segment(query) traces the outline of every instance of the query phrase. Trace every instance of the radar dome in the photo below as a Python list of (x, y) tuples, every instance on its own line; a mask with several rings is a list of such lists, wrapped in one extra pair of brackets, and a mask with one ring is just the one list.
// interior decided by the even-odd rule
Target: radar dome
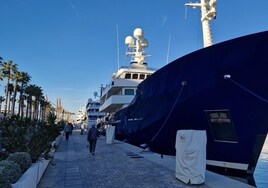
[(133, 37), (129, 36), (128, 35), (125, 39), (125, 44), (129, 46), (134, 45), (134, 41)]
[(93, 94), (95, 98), (98, 96), (98, 92), (94, 92)]
[(141, 28), (136, 28), (134, 31), (134, 37), (138, 39), (144, 38), (143, 37), (143, 32)]

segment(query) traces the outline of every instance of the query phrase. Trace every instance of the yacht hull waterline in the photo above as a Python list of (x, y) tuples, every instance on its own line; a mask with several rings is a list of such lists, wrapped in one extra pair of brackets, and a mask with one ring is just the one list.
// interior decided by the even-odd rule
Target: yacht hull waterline
[(138, 146), (142, 144), (147, 144), (152, 151), (165, 155), (175, 155), (175, 148), (176, 132), (183, 129), (206, 130), (207, 134), (207, 169), (226, 174), (242, 176), (252, 175), (254, 171), (268, 131), (268, 84), (268, 59), (267, 57), (268, 31), (258, 33), (241, 37), (220, 43), (194, 52), (184, 56), (170, 63), (157, 71), (148, 78), (138, 85), (137, 93), (134, 99), (128, 107), (116, 113), (112, 122), (116, 127), (116, 138)]

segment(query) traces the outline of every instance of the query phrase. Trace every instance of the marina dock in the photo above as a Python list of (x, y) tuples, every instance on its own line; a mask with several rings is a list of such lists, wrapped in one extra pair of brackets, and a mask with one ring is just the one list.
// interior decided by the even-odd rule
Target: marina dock
[(215, 187), (219, 188), (223, 187), (242, 188), (247, 188), (254, 187), (230, 178), (207, 171), (206, 172), (206, 180), (204, 184), (192, 186), (184, 183), (175, 177), (175, 157), (171, 156), (163, 156), (163, 158), (158, 154), (146, 151), (142, 152), (143, 149), (116, 140), (113, 144), (107, 144), (105, 136), (101, 136), (98, 140), (94, 157), (89, 152), (86, 139), (87, 137), (87, 132), (80, 136), (80, 130), (74, 130), (68, 141), (62, 138), (60, 143), (57, 147), (53, 160), (48, 166), (44, 174), (39, 183), (38, 188), (69, 188), (108, 187), (129, 187), (127, 188), (136, 187), (150, 187), (154, 188), (161, 187), (182, 187), (180, 188), (189, 187), (208, 188)]

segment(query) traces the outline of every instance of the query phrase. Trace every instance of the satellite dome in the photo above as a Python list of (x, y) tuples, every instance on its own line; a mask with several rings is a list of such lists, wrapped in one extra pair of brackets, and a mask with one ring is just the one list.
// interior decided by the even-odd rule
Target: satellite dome
[(134, 37), (138, 39), (144, 38), (143, 37), (143, 32), (141, 28), (136, 28), (134, 31)]
[(127, 36), (125, 39), (125, 44), (129, 46), (135, 45), (134, 44), (134, 40), (132, 36)]

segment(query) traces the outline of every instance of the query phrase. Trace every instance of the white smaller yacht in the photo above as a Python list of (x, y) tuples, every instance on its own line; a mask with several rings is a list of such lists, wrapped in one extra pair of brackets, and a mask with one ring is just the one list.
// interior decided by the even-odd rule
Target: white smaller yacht
[(86, 111), (87, 117), (88, 127), (90, 127), (96, 124), (98, 118), (99, 119), (103, 118), (103, 117), (107, 114), (103, 112), (99, 112), (100, 103), (99, 101), (95, 101), (90, 98), (87, 103), (86, 107)]
[(148, 41), (143, 37), (143, 33), (142, 29), (138, 28), (134, 30), (134, 37), (128, 35), (125, 39), (125, 43), (128, 47), (128, 51), (126, 52), (126, 56), (131, 56), (131, 61), (129, 66), (121, 67), (117, 72), (112, 74), (112, 79), (110, 83), (106, 87), (102, 87), (101, 90), (100, 103), (101, 101), (100, 111), (107, 113), (112, 114), (128, 106), (129, 104), (134, 98), (138, 84), (155, 72), (155, 70), (147, 68), (147, 63), (145, 62), (145, 58), (151, 56), (144, 54), (144, 49), (148, 47)]
[(75, 124), (82, 124), (83, 122), (84, 120), (85, 122), (86, 118), (85, 107), (81, 107), (77, 113)]

